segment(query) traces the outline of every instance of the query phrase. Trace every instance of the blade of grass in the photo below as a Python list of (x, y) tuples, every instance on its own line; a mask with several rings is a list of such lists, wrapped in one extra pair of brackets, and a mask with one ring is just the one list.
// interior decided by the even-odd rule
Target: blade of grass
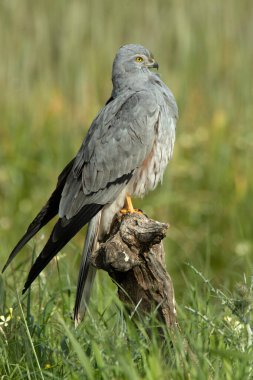
[(20, 300), (18, 293), (17, 294), (18, 302), (21, 312), (23, 320), (25, 325), (25, 329), (30, 343), (31, 345), (32, 351), (34, 355), (36, 363), (38, 367), (41, 379), (44, 380), (44, 377), (42, 371), (34, 345), (32, 339), (28, 326), (25, 316)]
[(84, 369), (89, 380), (93, 380), (94, 378), (93, 371), (94, 373), (94, 371), (90, 363), (90, 360), (84, 352), (80, 344), (74, 336), (63, 320), (59, 315), (58, 319), (65, 331), (80, 361), (80, 363)]

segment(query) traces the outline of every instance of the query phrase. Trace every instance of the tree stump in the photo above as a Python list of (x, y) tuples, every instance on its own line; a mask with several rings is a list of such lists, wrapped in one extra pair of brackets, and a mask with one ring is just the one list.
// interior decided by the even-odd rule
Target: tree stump
[(91, 264), (97, 268), (107, 271), (112, 279), (118, 287), (118, 294), (120, 299), (123, 303), (142, 314), (146, 315), (155, 310), (158, 318), (166, 324), (168, 328), (177, 327), (176, 313), (173, 284), (165, 266), (165, 254), (162, 242), (168, 228), (167, 224), (161, 223), (153, 220), (142, 214), (135, 213), (126, 215), (118, 214), (115, 219), (110, 232), (105, 241), (101, 243), (98, 249), (91, 258)]

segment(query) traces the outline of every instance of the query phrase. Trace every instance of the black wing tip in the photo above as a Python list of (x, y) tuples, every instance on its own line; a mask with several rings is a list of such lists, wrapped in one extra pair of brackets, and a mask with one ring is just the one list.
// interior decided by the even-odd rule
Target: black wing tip
[(22, 295), (24, 295), (28, 289), (30, 285), (29, 284), (28, 286), (26, 282), (22, 290)]
[(2, 269), (2, 273), (6, 272), (5, 271), (11, 263), (13, 259), (14, 259), (16, 255), (19, 251), (21, 249), (17, 249), (17, 246), (16, 246), (11, 253), (8, 258), (5, 264)]
[(7, 268), (9, 264), (8, 262), (8, 260), (2, 269), (1, 273), (3, 274)]
[(12, 261), (19, 252), (30, 239), (46, 224), (57, 214), (61, 193), (67, 177), (74, 164), (75, 158), (70, 161), (59, 175), (57, 185), (55, 189), (52, 193), (46, 204), (42, 208), (35, 218), (33, 220), (29, 226), (26, 232), (20, 240), (12, 251), (7, 261), (2, 270), (3, 274), (7, 268)]
[(4, 272), (11, 263), (16, 256), (30, 239), (34, 236), (37, 231), (35, 230), (30, 230), (29, 232), (29, 227), (27, 231), (14, 248), (10, 254), (2, 270), (2, 273), (5, 273)]
[[(10, 254), (3, 268), (2, 269), (2, 273), (4, 273), (7, 268), (15, 257), (22, 247), (19, 247), (20, 243), (20, 240), (19, 242), (14, 248)], [(23, 241), (23, 238), (22, 239)]]

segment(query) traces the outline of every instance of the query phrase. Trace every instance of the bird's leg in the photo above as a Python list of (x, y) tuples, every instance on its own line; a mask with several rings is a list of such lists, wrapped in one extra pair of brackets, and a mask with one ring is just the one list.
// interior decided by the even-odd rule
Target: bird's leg
[(129, 214), (136, 213), (142, 214), (142, 212), (140, 210), (136, 209), (134, 209), (132, 202), (131, 196), (128, 194), (127, 194), (125, 199), (124, 208), (119, 211), (123, 214), (131, 213)]
[(133, 213), (135, 212), (133, 211), (135, 211), (132, 203), (132, 199), (131, 199), (130, 195), (127, 194), (125, 200), (124, 209), (128, 211), (126, 212)]

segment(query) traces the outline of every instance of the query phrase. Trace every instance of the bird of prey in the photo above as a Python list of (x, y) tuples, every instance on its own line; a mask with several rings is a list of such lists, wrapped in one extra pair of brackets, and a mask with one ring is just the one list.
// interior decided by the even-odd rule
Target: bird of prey
[(90, 257), (97, 245), (109, 231), (114, 215), (123, 208), (129, 212), (134, 212), (130, 196), (141, 197), (148, 191), (154, 189), (161, 180), (168, 161), (172, 157), (175, 138), (175, 131), (178, 114), (176, 102), (172, 93), (155, 72), (149, 69), (158, 68), (158, 64), (149, 50), (140, 45), (129, 44), (121, 47), (118, 51), (113, 62), (112, 75), (113, 87), (111, 97), (95, 118), (75, 158), (71, 160), (58, 177), (58, 181), (55, 189), (45, 205), (29, 226), (26, 232), (12, 251), (3, 269), (3, 272), (23, 246), (45, 225), (58, 214), (58, 219), (54, 226), (48, 241), (32, 266), (22, 292), (24, 293), (44, 268), (52, 259), (87, 222), (88, 227), (81, 260), (74, 312), (74, 318), (77, 324), (84, 315), (96, 270), (89, 264)]

